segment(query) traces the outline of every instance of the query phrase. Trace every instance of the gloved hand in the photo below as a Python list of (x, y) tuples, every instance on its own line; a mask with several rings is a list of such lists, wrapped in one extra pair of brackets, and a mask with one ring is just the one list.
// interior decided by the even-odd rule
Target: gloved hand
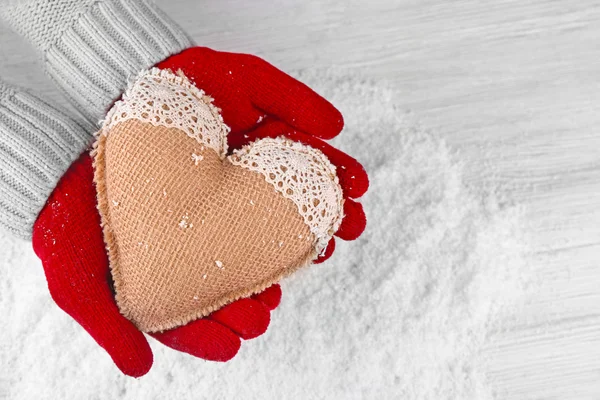
[[(321, 149), (338, 169), (338, 175), (344, 191), (346, 216), (336, 236), (349, 240), (357, 238), (366, 226), (361, 205), (350, 199), (360, 197), (368, 188), (368, 179), (364, 170), (356, 160), (328, 145), (318, 138), (329, 139), (338, 134), (343, 126), (342, 117), (336, 109), (307, 87), (255, 56), (219, 52), (194, 46), (178, 26), (173, 23), (158, 9), (147, 1), (119, 0), (66, 0), (59, 3), (42, 0), (13, 0), (0, 5), (0, 15), (39, 50), (48, 74), (89, 121), (94, 123), (103, 117), (111, 104), (121, 96), (129, 78), (154, 65), (176, 71), (180, 69), (201, 89), (215, 98), (215, 105), (221, 108), (224, 120), (232, 129), (229, 139), (230, 148), (234, 149), (257, 138), (283, 135)], [(206, 331), (207, 323), (195, 321), (203, 329), (195, 328), (193, 323), (156, 336), (163, 343), (205, 358), (228, 358), (222, 354), (234, 355), (240, 345), (228, 334), (215, 335), (213, 330)], [(250, 337), (266, 329), (262, 312), (251, 312), (261, 307), (234, 307), (235, 302), (230, 307), (237, 312), (228, 313), (220, 310), (216, 313), (229, 329)], [(133, 339), (121, 346), (111, 341), (114, 336), (108, 335), (104, 342), (111, 355), (128, 348), (132, 357), (123, 357), (121, 363), (136, 375), (144, 374), (143, 361), (132, 367), (127, 363), (148, 353), (130, 344), (139, 342)], [(103, 334), (94, 331), (99, 327), (84, 319), (89, 310), (73, 311), (69, 312), (96, 338)], [(85, 175), (85, 158), (73, 166), (74, 181), (91, 182)], [(276, 305), (280, 296), (279, 287), (259, 296), (263, 304)], [(35, 247), (38, 254), (53, 255), (49, 239)], [(57, 289), (66, 293), (52, 297), (71, 298), (70, 285), (56, 284)], [(326, 259), (333, 251), (335, 243), (332, 239), (320, 261)], [(99, 271), (94, 270), (82, 278), (87, 282), (96, 277)], [(65, 260), (76, 259), (71, 250), (66, 250)], [(72, 185), (80, 187), (70, 182), (64, 185), (66, 198)], [(215, 346), (206, 344), (208, 336), (214, 339)], [(66, 273), (57, 272), (51, 275), (68, 277)], [(65, 262), (53, 262), (52, 270)], [(64, 216), (69, 219), (73, 218), (68, 211)], [(92, 301), (91, 306), (105, 303)], [(30, 21), (45, 21), (37, 25)]]
[[(361, 205), (350, 199), (362, 195), (368, 182), (365, 172), (357, 161), (315, 137), (295, 129), (267, 111), (286, 113), (297, 127), (330, 138), (338, 134), (341, 127), (341, 116), (336, 109), (310, 89), (261, 60), (251, 56), (222, 53), (202, 48), (193, 48), (160, 63), (158, 67), (180, 70), (200, 87), (207, 87), (215, 97), (215, 105), (221, 108), (225, 120), (233, 130), (229, 133), (230, 146), (237, 148), (259, 138), (283, 135), (321, 149), (337, 168), (338, 176), (345, 195), (345, 217), (336, 235), (346, 240), (356, 239), (364, 230), (365, 218)], [(33, 241), (36, 252), (43, 261), (50, 290), (55, 301), (87, 330), (106, 350), (114, 349), (113, 359), (125, 372), (135, 360), (144, 365), (148, 349), (142, 334), (127, 320), (120, 315), (107, 284), (110, 280), (109, 269), (96, 203), (90, 157), (86, 154), (73, 164), (59, 183), (34, 226)], [(238, 300), (207, 317), (168, 331), (151, 335), (166, 345), (204, 359), (225, 361), (233, 357), (241, 346), (237, 335), (244, 339), (255, 337), (265, 332), (269, 322), (268, 310), (277, 306), (281, 293), (277, 284), (252, 299)], [(223, 64), (219, 69), (228, 72), (220, 76), (210, 68), (195, 70), (187, 67), (200, 58), (211, 65)], [(253, 92), (250, 83), (257, 80), (271, 82), (273, 89)], [(64, 285), (82, 274), (86, 274), (77, 285), (79, 290), (73, 292), (72, 285)], [(269, 102), (291, 104), (293, 109), (276, 110)], [(332, 239), (325, 254), (317, 261), (323, 261), (331, 255), (336, 241)], [(229, 101), (228, 92), (237, 88), (238, 96)], [(237, 82), (230, 78), (234, 71), (241, 76)], [(262, 97), (268, 94), (282, 98), (273, 100)], [(265, 107), (265, 111), (254, 106), (253, 102)], [(99, 297), (92, 302), (88, 301), (91, 295)], [(258, 119), (266, 119), (256, 127)], [(71, 255), (72, 251), (80, 252), (75, 256)], [(80, 246), (82, 239), (86, 245)]]

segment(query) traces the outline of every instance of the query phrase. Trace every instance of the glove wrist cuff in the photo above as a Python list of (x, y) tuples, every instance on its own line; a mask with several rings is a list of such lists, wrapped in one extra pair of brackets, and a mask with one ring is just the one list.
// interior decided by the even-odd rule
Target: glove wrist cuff
[(137, 76), (140, 71), (151, 67), (172, 55), (193, 45), (182, 29), (153, 4), (145, 0), (65, 0), (50, 2), (46, 0), (18, 0), (16, 5), (0, 6), (0, 13), (14, 28), (34, 44), (42, 55), (47, 72), (73, 103), (91, 122), (96, 123), (103, 118), (106, 111), (125, 89), (129, 79)]
[(84, 122), (78, 123), (38, 98), (22, 90), (0, 83), (0, 227), (23, 239), (30, 239), (34, 222), (59, 180), (73, 162), (90, 144), (92, 128)]

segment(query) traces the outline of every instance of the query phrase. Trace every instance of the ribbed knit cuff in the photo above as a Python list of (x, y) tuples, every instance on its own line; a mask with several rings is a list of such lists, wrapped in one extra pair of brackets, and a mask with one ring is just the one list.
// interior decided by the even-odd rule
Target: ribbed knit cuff
[(71, 102), (92, 122), (96, 123), (103, 118), (107, 110), (126, 88), (128, 80), (137, 76), (140, 71), (151, 67), (172, 55), (192, 46), (192, 42), (182, 30), (152, 3), (144, 0), (9, 0), (6, 4), (0, 6), (0, 17), (36, 46), (43, 57), (48, 74), (65, 93)]
[(19, 237), (26, 239), (30, 239), (34, 222), (59, 180), (69, 167), (90, 144), (92, 140), (93, 127), (86, 122), (75, 121), (62, 112), (55, 109), (40, 99), (20, 89), (12, 87), (0, 82), (0, 227)]

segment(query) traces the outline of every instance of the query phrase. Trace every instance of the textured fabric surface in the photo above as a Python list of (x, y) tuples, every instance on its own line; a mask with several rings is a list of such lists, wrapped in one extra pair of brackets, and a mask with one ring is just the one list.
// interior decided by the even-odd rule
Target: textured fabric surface
[(118, 98), (127, 85), (127, 79), (192, 45), (185, 33), (160, 10), (147, 0), (9, 0), (0, 2), (0, 17), (35, 46), (43, 59), (46, 71), (78, 109), (94, 124), (101, 119), (114, 100)]
[(315, 259), (339, 227), (343, 216), (343, 195), (334, 167), (321, 151), (283, 137), (260, 139), (226, 157), (228, 128), (210, 98), (192, 84), (183, 74), (175, 75), (172, 71), (153, 68), (140, 74), (109, 112), (99, 133), (94, 151), (99, 208), (120, 310), (143, 331), (154, 332), (180, 326), (208, 314), (233, 301), (259, 292), (300, 267)]
[(92, 143), (92, 128), (84, 121), (77, 121), (25, 91), (0, 82), (0, 227), (21, 238), (30, 239), (33, 225), (38, 215), (52, 191), (63, 174), (74, 160)]
[[(208, 314), (226, 304), (260, 291), (314, 259), (316, 241), (294, 203), (284, 197), (260, 174), (231, 164), (228, 159), (222, 161), (214, 150), (202, 145), (179, 130), (131, 120), (115, 126), (108, 135), (101, 135), (96, 150), (96, 178), (99, 200), (115, 285), (117, 302), (123, 314), (144, 331), (154, 331), (172, 328)], [(200, 155), (203, 161), (197, 163), (189, 156), (193, 153)]]
[(340, 225), (343, 217), (343, 196), (334, 167), (323, 153), (311, 147), (288, 139), (282, 136), (275, 138), (265, 138), (252, 143), (237, 151), (228, 159), (232, 164), (263, 175), (264, 179), (283, 197), (292, 201), (313, 235), (315, 242), (315, 252), (320, 253), (325, 249)]

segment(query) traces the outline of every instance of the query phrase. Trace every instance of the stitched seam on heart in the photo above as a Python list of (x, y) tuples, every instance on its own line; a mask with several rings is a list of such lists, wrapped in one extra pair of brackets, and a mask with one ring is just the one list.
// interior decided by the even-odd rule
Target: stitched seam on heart
[(98, 204), (97, 205), (101, 218), (101, 226), (103, 230), (104, 240), (109, 261), (109, 265), (115, 288), (115, 300), (121, 313), (127, 318), (131, 320), (132, 315), (129, 311), (128, 307), (121, 308), (121, 304), (124, 304), (123, 299), (125, 291), (121, 289), (124, 286), (121, 278), (120, 265), (118, 261), (119, 257), (119, 252), (114, 233), (112, 229), (108, 201), (106, 180), (105, 157), (106, 153), (104, 150), (107, 138), (108, 137), (102, 134), (94, 144), (93, 152), (94, 178), (96, 186)]
[(158, 126), (163, 126), (169, 128), (177, 128), (203, 145), (211, 148), (216, 151), (220, 158), (224, 159), (227, 153), (227, 136), (231, 129), (225, 124), (217, 106), (213, 105), (214, 100), (202, 90), (198, 88), (179, 70), (177, 75), (167, 69), (152, 68), (139, 73), (135, 79), (130, 82), (121, 100), (117, 101), (111, 109), (102, 123), (102, 128), (97, 134), (106, 134), (117, 125), (132, 119)]
[(144, 332), (151, 333), (173, 329), (179, 326), (185, 325), (188, 323), (204, 317), (237, 300), (248, 297), (260, 293), (269, 287), (302, 268), (311, 265), (314, 260), (318, 257), (317, 253), (313, 251), (301, 262), (295, 266), (291, 266), (272, 276), (267, 278), (251, 287), (247, 287), (237, 291), (228, 294), (223, 297), (217, 302), (210, 306), (205, 307), (199, 311), (182, 316), (175, 317), (170, 319), (169, 324), (157, 324), (154, 328), (143, 330)]

